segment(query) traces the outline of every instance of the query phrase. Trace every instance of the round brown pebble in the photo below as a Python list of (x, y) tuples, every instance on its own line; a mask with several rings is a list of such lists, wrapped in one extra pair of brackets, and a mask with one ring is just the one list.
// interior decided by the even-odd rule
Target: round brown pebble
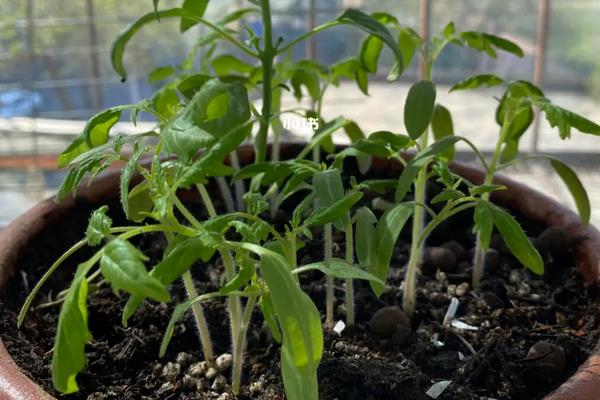
[(461, 244), (457, 241), (455, 240), (451, 240), (449, 241), (444, 243), (440, 246), (450, 250), (455, 254), (456, 258), (460, 261), (465, 261), (469, 259), (469, 253), (467, 249)]
[(428, 247), (424, 253), (423, 259), (424, 267), (423, 269), (426, 274), (434, 274), (438, 269), (445, 272), (455, 272), (458, 262), (458, 260), (454, 252), (447, 248), (443, 247)]
[(411, 322), (407, 315), (397, 306), (388, 306), (380, 309), (373, 315), (369, 322), (369, 327), (372, 333), (377, 336), (392, 339), (392, 342), (396, 344), (402, 344), (406, 342), (410, 336), (411, 332)]
[(545, 341), (540, 341), (531, 346), (527, 354), (527, 360), (530, 362), (529, 369), (533, 372), (538, 375), (547, 377), (552, 380), (556, 380), (561, 377), (565, 369), (566, 363), (566, 359), (564, 351), (562, 347)]

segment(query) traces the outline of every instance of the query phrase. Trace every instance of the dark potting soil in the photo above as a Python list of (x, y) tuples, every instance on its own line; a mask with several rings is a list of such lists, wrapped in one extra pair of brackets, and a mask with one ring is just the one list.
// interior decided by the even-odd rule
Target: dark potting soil
[[(543, 277), (535, 276), (521, 266), (508, 252), (498, 235), (493, 239), (482, 284), (477, 290), (470, 289), (472, 236), (471, 229), (472, 214), (464, 213), (439, 227), (429, 240), (418, 288), (418, 304), (408, 335), (391, 323), (402, 300), (401, 283), (408, 258), (410, 226), (406, 226), (395, 249), (387, 288), (379, 300), (371, 293), (368, 283), (355, 281), (357, 325), (338, 334), (330, 330), (325, 331), (325, 349), (319, 371), (321, 398), (347, 400), (430, 399), (426, 393), (435, 382), (452, 381), (438, 399), (539, 399), (563, 382), (587, 357), (598, 339), (598, 288), (585, 283), (575, 270), (571, 250), (577, 239), (519, 217), (524, 228), (544, 256), (546, 272)], [(64, 399), (235, 399), (228, 393), (230, 337), (225, 307), (222, 301), (212, 300), (204, 305), (221, 371), (207, 371), (201, 359), (198, 339), (190, 313), (177, 325), (167, 356), (158, 358), (160, 342), (174, 306), (185, 298), (182, 284), (172, 286), (173, 300), (169, 305), (147, 302), (139, 309), (126, 329), (121, 324), (121, 314), (127, 295), (116, 296), (108, 286), (102, 286), (88, 297), (89, 321), (94, 340), (86, 349), (89, 365), (77, 378), (81, 391)], [(0, 335), (10, 353), (25, 373), (51, 393), (59, 397), (52, 387), (50, 375), (51, 352), (59, 308), (54, 300), (70, 279), (76, 265), (92, 254), (90, 250), (83, 250), (67, 262), (45, 286), (19, 331), (16, 327), (17, 313), (29, 289), (60, 254), (83, 236), (90, 212), (98, 205), (80, 203), (75, 212), (60, 219), (35, 238), (19, 263), (21, 270), (0, 294)], [(249, 333), (241, 399), (284, 399), (279, 369), (279, 347), (271, 338), (260, 314), (256, 310)], [(218, 258), (207, 265), (198, 264), (192, 270), (200, 293), (214, 291), (219, 287), (223, 268)], [(320, 309), (324, 310), (325, 289), (323, 276), (315, 272), (303, 277), (303, 286)], [(160, 235), (148, 235), (135, 242), (151, 260), (149, 266), (159, 260), (166, 243)], [(444, 327), (442, 323), (452, 297), (460, 299), (457, 318), (478, 330)], [(322, 243), (316, 230), (316, 239), (308, 242), (299, 255), (300, 265), (319, 260), (322, 254)], [(337, 320), (344, 320), (343, 282), (337, 279)], [(118, 204), (113, 202), (110, 207), (115, 224), (125, 223)], [(343, 235), (334, 235), (336, 256), (344, 257)]]

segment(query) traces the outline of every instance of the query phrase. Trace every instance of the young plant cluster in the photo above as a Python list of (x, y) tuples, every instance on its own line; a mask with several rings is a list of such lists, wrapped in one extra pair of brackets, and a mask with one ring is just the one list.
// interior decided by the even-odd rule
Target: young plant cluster
[[(583, 221), (588, 222), (591, 205), (576, 174), (562, 162), (545, 156), (518, 157), (518, 142), (531, 123), (537, 108), (565, 139), (573, 128), (586, 133), (600, 135), (600, 126), (550, 102), (539, 88), (525, 81), (507, 81), (490, 74), (469, 77), (453, 86), (451, 91), (498, 85), (506, 87), (495, 116), (501, 130), (490, 161), (468, 140), (455, 134), (449, 109), (436, 102), (436, 87), (431, 75), (435, 62), (446, 46), (463, 46), (495, 57), (498, 50), (524, 56), (517, 44), (490, 34), (470, 31), (458, 32), (451, 23), (429, 43), (387, 13), (366, 14), (350, 8), (339, 17), (289, 41), (273, 38), (270, 0), (249, 0), (250, 5), (213, 22), (203, 18), (209, 0), (184, 0), (181, 7), (163, 10), (155, 0), (155, 11), (143, 16), (123, 30), (112, 47), (112, 65), (124, 81), (128, 75), (123, 60), (126, 45), (143, 26), (167, 19), (180, 19), (182, 32), (198, 24), (207, 28), (182, 64), (155, 69), (149, 79), (164, 84), (152, 97), (139, 103), (110, 108), (92, 117), (79, 137), (60, 155), (59, 165), (70, 170), (57, 196), (58, 201), (74, 192), (85, 176), (90, 181), (114, 162), (122, 162), (119, 199), (130, 226), (114, 226), (105, 205), (91, 215), (85, 238), (69, 249), (50, 267), (27, 298), (19, 317), (19, 325), (45, 281), (72, 255), (87, 246), (97, 250), (90, 259), (80, 264), (68, 290), (64, 293), (53, 352), (52, 375), (55, 388), (64, 394), (78, 391), (77, 374), (86, 366), (85, 347), (92, 339), (88, 326), (87, 296), (100, 280), (129, 296), (121, 318), (125, 327), (143, 301), (170, 302), (169, 285), (181, 279), (189, 299), (175, 307), (159, 352), (164, 356), (177, 323), (187, 311), (192, 311), (204, 359), (210, 366), (214, 361), (210, 329), (203, 313), (203, 302), (216, 298), (226, 298), (231, 329), (233, 364), (230, 390), (238, 394), (242, 379), (246, 334), (255, 308), (259, 309), (275, 340), (281, 344), (281, 370), (287, 399), (318, 399), (317, 369), (323, 352), (323, 326), (319, 310), (300, 285), (300, 275), (317, 269), (327, 276), (325, 327), (330, 328), (334, 322), (334, 279), (344, 279), (346, 324), (355, 325), (353, 279), (368, 280), (376, 297), (383, 294), (393, 251), (401, 230), (412, 219), (412, 241), (403, 289), (403, 310), (410, 317), (415, 309), (417, 280), (422, 260), (422, 249), (433, 229), (452, 216), (472, 208), (477, 242), (472, 283), (476, 286), (482, 277), (485, 254), (495, 227), (516, 259), (537, 274), (544, 272), (542, 259), (513, 216), (488, 200), (491, 193), (504, 188), (493, 183), (495, 172), (533, 157), (547, 158), (573, 195)], [(426, 65), (425, 79), (412, 85), (404, 105), (406, 134), (380, 130), (366, 136), (356, 123), (341, 117), (326, 121), (322, 118), (325, 92), (343, 79), (354, 80), (363, 93), (368, 94), (368, 76), (376, 73), (382, 48), (388, 47), (395, 60), (388, 79), (394, 82), (417, 56)], [(349, 25), (367, 33), (357, 55), (327, 67), (311, 60), (291, 61), (291, 50), (309, 37), (339, 25)], [(293, 159), (280, 160), (279, 145), (284, 116), (294, 114), (320, 121), (314, 136)], [(454, 174), (450, 168), (455, 144), (461, 140), (471, 147), (486, 171), (486, 180), (478, 185)], [(344, 174), (344, 159), (355, 158), (362, 175), (370, 169), (372, 157), (394, 159), (405, 165), (400, 177), (371, 180)], [(190, 268), (218, 257), (224, 267), (221, 288), (214, 293), (197, 293)], [(152, 114), (158, 122), (156, 129), (136, 135), (109, 135), (126, 110), (135, 124), (139, 112)], [(161, 261), (154, 265), (130, 240), (149, 233), (162, 233), (168, 242)], [(315, 235), (323, 236), (324, 254), (321, 261), (298, 266), (298, 250)], [(194, 189), (203, 203), (206, 219), (192, 213), (179, 197), (181, 189)], [(235, 150), (253, 137), (255, 162), (241, 168)], [(241, 32), (231, 27), (241, 19), (256, 14), (263, 20), (261, 37), (245, 26)], [(344, 234), (345, 258), (333, 257), (333, 232)], [(441, 194), (426, 200), (425, 183), (436, 179), (443, 187)], [(367, 193), (381, 195), (384, 214), (360, 199)], [(336, 150), (331, 135), (339, 131), (348, 135), (352, 145)], [(294, 202), (289, 218), (282, 224), (273, 218), (287, 202)], [(294, 109), (283, 109), (281, 99), (288, 90), (300, 101)], [(209, 182), (216, 182), (225, 209), (215, 208), (215, 192), (208, 189)], [(224, 43), (236, 50), (236, 54), (218, 53)], [(260, 111), (249, 99), (256, 97), (262, 100)], [(273, 140), (269, 157), (267, 142), (270, 132)], [(309, 97), (311, 107), (302, 107), (304, 97)], [(415, 153), (408, 158), (404, 152), (413, 149)]]

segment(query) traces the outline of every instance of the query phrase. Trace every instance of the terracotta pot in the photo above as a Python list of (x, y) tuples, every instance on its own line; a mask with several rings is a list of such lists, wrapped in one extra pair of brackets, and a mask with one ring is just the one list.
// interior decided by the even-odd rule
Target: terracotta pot
[[(519, 212), (531, 220), (540, 222), (550, 227), (561, 227), (574, 237), (581, 238), (576, 253), (576, 265), (588, 282), (600, 283), (600, 232), (591, 226), (585, 226), (581, 224), (577, 215), (560, 204), (541, 193), (504, 177), (498, 177), (495, 182), (507, 186), (509, 190), (494, 192), (493, 200), (504, 207)], [(19, 259), (30, 242), (46, 226), (72, 210), (75, 206), (74, 199), (67, 199), (59, 204), (55, 203), (51, 198), (39, 203), (33, 208), (13, 221), (0, 235), (0, 287), (4, 286), (19, 268)], [(600, 398), (600, 346), (597, 345), (587, 361), (579, 368), (577, 372), (546, 398), (546, 400), (596, 400)], [(53, 399), (43, 389), (23, 374), (14, 362), (0, 340), (0, 400), (28, 400)], [(118, 173), (110, 172), (97, 178), (89, 188), (82, 188), (77, 196), (93, 203), (101, 203), (116, 198), (119, 178)], [(457, 162), (452, 165), (453, 171), (471, 181), (477, 183), (483, 180), (484, 173), (482, 169), (473, 165)], [(397, 162), (379, 159), (375, 159), (372, 168), (376, 171), (383, 171), (387, 174), (394, 171), (401, 172), (401, 165)], [(254, 153), (251, 146), (245, 146), (239, 149), (239, 157), (242, 165), (252, 162)], [(283, 144), (281, 150), (282, 158), (294, 156), (302, 147), (298, 144)]]

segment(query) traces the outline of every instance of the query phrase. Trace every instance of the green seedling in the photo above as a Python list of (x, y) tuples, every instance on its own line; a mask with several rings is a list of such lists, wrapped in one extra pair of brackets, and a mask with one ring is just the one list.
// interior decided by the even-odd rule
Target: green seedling
[[(262, 180), (278, 181), (267, 172), (289, 167), (291, 177), (276, 196), (282, 201), (295, 192), (322, 167), (303, 160), (314, 148), (326, 142), (336, 130), (346, 127), (356, 133), (357, 127), (340, 118), (323, 124), (297, 159), (289, 162), (266, 161), (267, 138), (271, 122), (284, 112), (274, 107), (274, 94), (288, 78), (292, 87), (307, 86), (311, 78), (299, 78), (297, 73), (280, 79), (277, 58), (285, 56), (297, 44), (318, 33), (339, 25), (353, 26), (380, 40), (393, 50), (398, 64), (402, 65), (402, 55), (388, 29), (376, 18), (355, 10), (347, 10), (343, 15), (288, 42), (273, 39), (270, 1), (250, 1), (251, 7), (239, 10), (214, 23), (203, 18), (208, 2), (184, 0), (181, 7), (162, 10), (156, 0), (154, 11), (144, 15), (124, 29), (113, 44), (111, 55), (112, 67), (124, 81), (127, 77), (124, 56), (127, 44), (143, 26), (167, 19), (179, 19), (182, 32), (196, 25), (207, 27), (209, 34), (202, 36), (180, 66), (162, 67), (152, 72), (150, 79), (167, 82), (152, 97), (137, 104), (114, 107), (99, 113), (89, 120), (84, 130), (60, 156), (58, 165), (70, 169), (57, 195), (58, 200), (74, 193), (85, 177), (90, 184), (94, 177), (116, 162), (122, 162), (120, 198), (125, 216), (135, 225), (115, 227), (103, 206), (91, 216), (85, 239), (73, 246), (51, 266), (28, 296), (19, 316), (19, 326), (44, 283), (72, 255), (87, 246), (97, 249), (94, 255), (78, 267), (71, 285), (63, 297), (52, 361), (52, 378), (55, 389), (66, 394), (78, 391), (77, 375), (85, 366), (85, 345), (93, 340), (88, 328), (87, 297), (91, 286), (98, 282), (108, 282), (117, 294), (124, 293), (129, 297), (123, 312), (123, 325), (130, 324), (137, 308), (146, 300), (165, 302), (170, 300), (168, 286), (181, 278), (188, 294), (188, 300), (176, 307), (165, 334), (159, 355), (164, 356), (178, 320), (191, 308), (204, 357), (210, 365), (215, 357), (202, 303), (214, 298), (225, 298), (228, 304), (233, 356), (232, 391), (237, 394), (240, 389), (246, 334), (254, 308), (258, 305), (276, 340), (281, 343), (281, 368), (287, 399), (318, 399), (317, 368), (324, 348), (319, 314), (314, 304), (300, 288), (298, 274), (310, 270), (319, 270), (329, 276), (344, 279), (366, 279), (383, 283), (376, 277), (353, 264), (351, 254), (344, 260), (333, 258), (303, 266), (297, 266), (297, 248), (302, 245), (301, 238), (312, 236), (311, 229), (338, 222), (360, 198), (360, 192), (352, 193), (328, 206), (312, 208), (314, 194), (300, 203), (282, 233), (262, 217), (268, 206), (266, 200), (276, 192), (276, 187), (263, 195), (256, 191)], [(248, 192), (237, 182), (237, 212), (229, 200), (228, 212), (216, 209), (209, 183), (236, 172), (236, 148), (251, 137), (255, 124), (256, 163), (248, 167), (259, 172), (237, 171), (254, 179)], [(198, 293), (190, 271), (199, 262), (207, 262), (218, 256), (224, 265), (223, 286), (213, 293)], [(134, 124), (140, 112), (149, 113), (157, 119), (157, 129), (133, 136), (111, 135), (111, 128), (122, 119), (124, 112), (130, 112)], [(169, 242), (161, 260), (153, 266), (131, 240), (147, 233), (162, 233)], [(232, 23), (251, 13), (261, 15), (263, 27), (261, 38), (247, 29), (247, 40), (239, 39), (244, 35), (230, 27)], [(179, 189), (196, 189), (208, 217), (203, 219), (191, 213), (178, 197)], [(353, 63), (340, 75), (351, 76), (364, 85), (365, 72)], [(219, 42), (234, 47), (244, 58), (226, 54), (214, 56)], [(260, 112), (249, 101), (249, 90), (261, 92), (262, 106)], [(196, 72), (194, 62), (201, 50), (207, 50)], [(352, 225), (345, 227), (348, 243), (352, 244)], [(142, 180), (131, 187), (134, 176)], [(231, 158), (231, 166), (225, 164), (227, 155)], [(238, 241), (229, 240), (233, 231)]]
[[(450, 91), (473, 89), (484, 86), (506, 85), (506, 89), (499, 103), (496, 113), (496, 121), (501, 127), (496, 144), (486, 171), (484, 185), (492, 185), (496, 172), (524, 161), (535, 159), (547, 161), (564, 183), (571, 194), (583, 223), (589, 223), (591, 210), (590, 202), (585, 189), (577, 175), (569, 166), (552, 156), (531, 154), (519, 158), (519, 142), (533, 121), (536, 109), (543, 114), (550, 125), (558, 128), (561, 139), (569, 139), (572, 128), (587, 134), (600, 135), (600, 126), (578, 114), (553, 104), (538, 87), (527, 81), (518, 81), (506, 82), (496, 75), (487, 74), (469, 77), (453, 86)], [(491, 215), (487, 207), (477, 207), (475, 215), (475, 229), (477, 236), (472, 286), (478, 287), (482, 276), (486, 253), (492, 232), (487, 221)], [(511, 251), (510, 239), (499, 229)], [(522, 263), (538, 272), (539, 267), (534, 268), (530, 265)], [(485, 193), (485, 200), (489, 199), (489, 193)]]
[[(454, 135), (453, 121), (448, 109), (436, 101), (436, 88), (431, 79), (433, 66), (444, 48), (449, 45), (466, 46), (495, 58), (499, 50), (523, 57), (523, 52), (517, 45), (505, 39), (482, 32), (457, 32), (453, 24), (449, 24), (429, 43), (425, 43), (414, 31), (400, 26), (392, 16), (380, 17), (391, 29), (398, 31), (398, 42), (404, 58), (404, 65), (409, 65), (414, 54), (419, 53), (425, 67), (425, 79), (411, 86), (404, 106), (406, 136), (379, 132), (357, 142), (336, 156), (340, 160), (347, 156), (372, 155), (396, 159), (406, 166), (395, 188), (396, 202), (401, 202), (414, 185), (412, 241), (403, 294), (403, 309), (409, 315), (413, 314), (416, 300), (416, 281), (421, 262), (423, 245), (432, 229), (455, 212), (474, 207), (475, 226), (478, 236), (473, 283), (477, 285), (481, 275), (484, 254), (494, 227), (502, 234), (509, 248), (521, 263), (537, 273), (544, 271), (540, 256), (513, 219), (489, 202), (492, 185), (494, 171), (513, 165), (518, 151), (518, 141), (532, 121), (534, 105), (543, 111), (552, 126), (558, 126), (563, 138), (568, 137), (571, 126), (585, 133), (596, 134), (600, 131), (599, 126), (574, 113), (553, 105), (537, 87), (522, 81), (510, 83), (497, 111), (497, 119), (503, 130), (489, 165), (479, 150), (467, 139)], [(425, 188), (426, 181), (434, 176), (429, 168), (434, 160), (450, 162), (454, 155), (454, 143), (464, 141), (475, 153), (486, 169), (486, 178), (481, 187), (470, 188), (474, 193), (463, 195), (446, 180), (447, 186), (443, 197), (435, 200), (447, 202), (441, 212), (437, 214), (429, 212), (431, 221), (425, 226), (426, 203)], [(543, 156), (529, 156), (522, 159), (545, 157), (565, 182), (573, 195), (583, 220), (589, 220), (589, 201), (581, 183), (573, 171), (561, 161)], [(499, 85), (505, 81), (489, 73), (468, 78), (454, 86), (453, 90)], [(390, 259), (384, 251), (379, 260), (371, 262), (371, 272), (382, 280), (386, 279)], [(398, 152), (415, 145), (419, 153), (407, 163)], [(376, 65), (379, 55), (365, 47), (363, 58)], [(395, 243), (400, 231), (389, 233), (388, 239)], [(383, 292), (383, 287), (370, 282), (378, 296)], [(438, 141), (428, 147), (430, 134)], [(397, 67), (391, 73), (393, 79)], [(520, 244), (521, 239), (528, 243)]]

